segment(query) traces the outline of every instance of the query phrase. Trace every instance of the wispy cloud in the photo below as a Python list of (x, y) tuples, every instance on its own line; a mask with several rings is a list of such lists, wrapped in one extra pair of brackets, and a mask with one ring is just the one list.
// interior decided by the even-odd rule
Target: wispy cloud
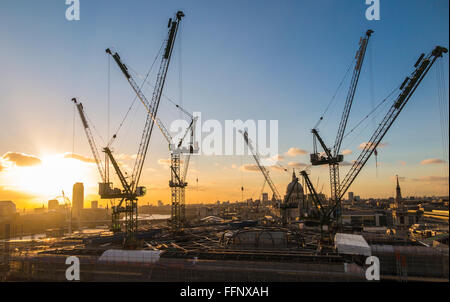
[[(374, 147), (374, 144), (371, 142), (364, 142), (360, 144), (358, 148), (360, 149), (364, 149), (366, 146), (367, 144), (367, 147), (372, 148)], [(382, 143), (380, 142), (377, 147), (378, 148), (383, 148), (387, 146), (389, 144), (387, 143)]]
[(78, 160), (83, 162), (90, 163), (95, 163), (95, 160), (92, 158), (84, 156), (79, 154), (71, 153), (66, 153), (62, 156), (65, 158), (70, 158)]
[(289, 167), (298, 168), (303, 168), (307, 167), (307, 164), (299, 162), (289, 162), (288, 165)]
[(137, 158), (137, 154), (132, 154), (132, 155), (121, 153), (117, 154), (115, 154), (114, 157), (118, 160), (124, 160), (126, 161), (131, 160), (135, 160)]
[[(390, 176), (390, 178), (389, 178), (392, 182), (396, 182), (397, 177), (395, 176)], [(406, 180), (406, 177), (399, 176), (398, 178), (400, 182), (402, 182)]]
[(300, 155), (308, 154), (308, 152), (306, 150), (294, 147), (290, 148), (289, 149), (286, 153), (286, 156), (294, 157)]
[(340, 163), (340, 166), (352, 166), (354, 162), (354, 159), (352, 162), (344, 161)]
[(445, 163), (445, 161), (441, 159), (435, 158), (429, 158), (431, 159), (426, 159), (421, 161), (421, 165), (437, 164), (441, 164)]
[(163, 165), (170, 165), (171, 162), (170, 159), (159, 159), (158, 162), (158, 164)]
[(38, 165), (42, 163), (40, 159), (36, 156), (18, 152), (6, 152), (2, 157), (2, 159), (9, 162), (21, 167), (32, 166)]
[(352, 150), (348, 149), (346, 149), (342, 151), (343, 156), (344, 155), (348, 155), (352, 154)]
[(441, 183), (446, 182), (448, 181), (448, 177), (438, 176), (423, 176), (425, 177), (413, 178), (410, 180), (417, 182), (436, 183)]
[(255, 172), (259, 171), (259, 167), (255, 164), (245, 164), (240, 167), (241, 172), (242, 171), (251, 172)]

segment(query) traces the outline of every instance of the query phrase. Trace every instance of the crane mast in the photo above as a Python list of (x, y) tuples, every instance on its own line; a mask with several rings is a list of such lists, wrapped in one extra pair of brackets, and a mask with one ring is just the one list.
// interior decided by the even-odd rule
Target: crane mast
[[(178, 11), (175, 17), (175, 20), (170, 19), (168, 24), (169, 28), (168, 39), (167, 37), (164, 53), (162, 57), (159, 70), (157, 76), (156, 82), (151, 101), (144, 103), (148, 111), (153, 114), (148, 114), (142, 136), (137, 155), (136, 161), (134, 166), (130, 184), (133, 191), (139, 182), (148, 147), (154, 124), (154, 121), (152, 117), (156, 117), (161, 97), (165, 82), (173, 48), (178, 29), (179, 24), (185, 13)], [(141, 101), (146, 100), (144, 95), (130, 75), (126, 66), (120, 60), (118, 53), (112, 54), (111, 49), (106, 49), (106, 52), (112, 56), (122, 71), (135, 92)]]
[[(407, 76), (399, 88), (401, 92), (395, 100), (383, 119), (367, 143), (339, 186), (340, 188), (339, 194), (333, 205), (326, 211), (321, 211), (321, 224), (327, 223), (331, 224), (330, 217), (340, 205), (340, 201), (363, 168), (392, 125), (419, 85), (437, 59), (443, 56), (443, 54), (449, 51), (445, 48), (437, 45), (427, 57), (422, 53), (414, 65), (415, 69), (410, 76)], [(313, 195), (317, 195), (312, 184), (308, 179), (306, 172), (302, 171), (305, 180), (310, 191)]]
[(289, 203), (289, 198), (293, 192), (294, 187), (293, 185), (291, 189), (285, 197), (283, 201), (278, 191), (270, 177), (269, 172), (261, 163), (260, 156), (257, 150), (253, 146), (248, 136), (248, 132), (246, 131), (238, 130), (243, 136), (245, 142), (249, 148), (253, 156), (258, 167), (262, 173), (267, 183), (271, 189), (273, 193), (273, 195), (277, 201), (277, 206), (280, 210), (281, 221), (283, 226), (286, 226), (288, 222), (287, 219), (287, 209), (292, 208), (297, 208), (298, 204), (293, 203)]
[(246, 131), (244, 132), (240, 130), (238, 131), (243, 135), (244, 139), (245, 142), (251, 151), (256, 163), (258, 167), (262, 173), (266, 181), (271, 189), (276, 200), (279, 201), (281, 200), (281, 197), (277, 189), (271, 179), (268, 171), (261, 163), (260, 156), (258, 152), (253, 146), (248, 136), (248, 132)]
[(99, 153), (96, 145), (90, 128), (86, 117), (82, 103), (78, 103), (76, 99), (77, 98), (72, 98), (72, 101), (76, 106), (80, 116), (89, 144), (97, 166), (98, 171), (103, 182), (106, 182), (106, 175), (102, 167), (102, 165)]
[[(317, 129), (313, 129), (312, 132), (314, 136), (314, 152), (311, 156), (311, 163), (314, 165), (329, 164), (330, 183), (331, 201), (338, 204), (336, 216), (340, 217), (341, 210), (339, 197), (340, 193), (339, 163), (343, 161), (343, 155), (339, 154), (341, 145), (350, 112), (360, 75), (361, 70), (369, 40), (373, 32), (372, 30), (367, 30), (365, 37), (360, 39), (359, 48), (356, 55), (356, 61), (352, 77), (350, 86), (345, 103), (335, 142), (332, 150), (327, 147), (318, 133)], [(326, 157), (320, 157), (317, 152), (316, 139), (317, 139), (326, 153)]]
[[(184, 190), (187, 185), (180, 173), (180, 167), (181, 163), (180, 156), (182, 152), (179, 148), (182, 143), (182, 139), (176, 149), (174, 148), (170, 134), (162, 122), (157, 117), (157, 113), (173, 49), (180, 21), (185, 16), (183, 12), (178, 11), (174, 20), (169, 19), (169, 31), (165, 49), (162, 57), (154, 91), (150, 102), (147, 99), (131, 75), (129, 74), (128, 69), (122, 62), (118, 53), (112, 53), (110, 49), (106, 49), (106, 52), (111, 55), (119, 67), (139, 99), (146, 109), (148, 114), (137, 156), (136, 162), (133, 169), (132, 180), (130, 184), (132, 191), (138, 184), (153, 127), (155, 122), (168, 142), (171, 153), (171, 180), (169, 183), (172, 193), (172, 222), (177, 221), (176, 225), (172, 228), (180, 229), (181, 225), (184, 221)], [(194, 118), (192, 119), (191, 124), (187, 131), (195, 124)], [(189, 161), (187, 161), (184, 176), (187, 172), (187, 166)], [(189, 148), (190, 152), (194, 148)]]

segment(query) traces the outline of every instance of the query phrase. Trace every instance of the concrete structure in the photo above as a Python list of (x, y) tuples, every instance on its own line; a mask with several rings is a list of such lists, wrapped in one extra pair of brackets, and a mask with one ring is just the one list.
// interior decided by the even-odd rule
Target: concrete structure
[(269, 200), (268, 193), (262, 193), (262, 203), (263, 205), (267, 205), (269, 204)]
[(336, 233), (335, 238), (335, 246), (339, 254), (359, 255), (370, 256), (371, 254), (371, 248), (366, 241), (363, 236), (359, 235), (340, 233)]
[(59, 204), (58, 200), (54, 199), (48, 201), (48, 208), (49, 212), (51, 210), (58, 210), (59, 208)]
[(83, 183), (75, 183), (73, 187), (72, 202), (72, 213), (73, 217), (80, 217), (81, 211), (84, 207), (84, 187)]
[(350, 204), (353, 204), (354, 202), (354, 192), (348, 192), (348, 200)]
[(91, 202), (91, 208), (94, 209), (98, 209), (98, 201), (96, 200), (92, 201)]
[(16, 213), (16, 205), (11, 201), (0, 201), (0, 217), (10, 217), (15, 215)]

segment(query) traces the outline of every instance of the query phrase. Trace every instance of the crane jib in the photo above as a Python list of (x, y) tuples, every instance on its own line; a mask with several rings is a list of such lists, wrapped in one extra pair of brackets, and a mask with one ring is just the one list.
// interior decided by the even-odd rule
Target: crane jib
[(166, 59), (168, 59), (172, 48), (173, 46), (173, 42), (175, 34), (175, 33), (177, 26), (177, 22), (173, 21), (172, 24), (170, 31), (170, 32), (167, 44), (164, 55), (165, 60)]

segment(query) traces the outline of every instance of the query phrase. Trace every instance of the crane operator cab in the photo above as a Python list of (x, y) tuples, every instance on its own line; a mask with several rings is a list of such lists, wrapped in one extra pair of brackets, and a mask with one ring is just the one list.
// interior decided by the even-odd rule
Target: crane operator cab
[(136, 188), (136, 196), (138, 197), (143, 196), (145, 195), (147, 191), (145, 186), (140, 186)]

